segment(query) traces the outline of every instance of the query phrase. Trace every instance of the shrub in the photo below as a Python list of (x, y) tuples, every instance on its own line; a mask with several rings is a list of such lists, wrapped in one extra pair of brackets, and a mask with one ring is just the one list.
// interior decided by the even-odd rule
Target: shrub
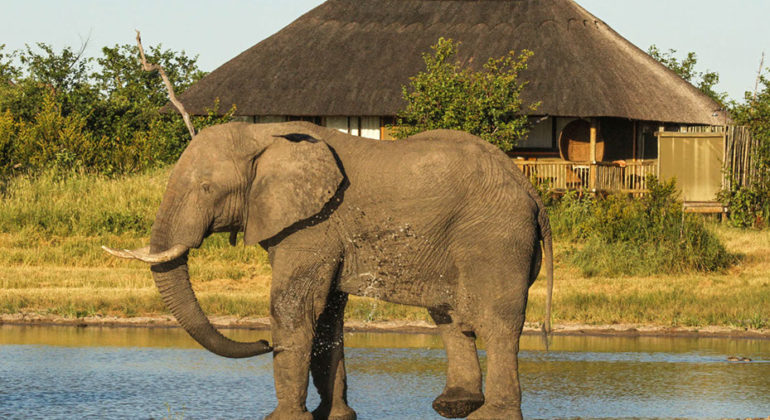
[(86, 121), (80, 114), (72, 113), (66, 116), (62, 115), (61, 106), (55, 102), (54, 94), (50, 93), (44, 96), (42, 107), (31, 122), (20, 120), (14, 122), (15, 141), (13, 157), (14, 161), (27, 166), (38, 168), (48, 167), (67, 170), (94, 165), (100, 146), (91, 133), (86, 130)]
[[(96, 73), (92, 67), (93, 61), (67, 47), (58, 53), (46, 44), (37, 44), (36, 51), (28, 46), (25, 51), (5, 54), (0, 44), (0, 183), (7, 183), (10, 176), (50, 170), (62, 171), (73, 170), (111, 175), (136, 172), (175, 161), (191, 138), (182, 120), (177, 114), (160, 114), (160, 109), (167, 103), (167, 92), (158, 74), (142, 70), (138, 57), (138, 47), (129, 45), (103, 48)], [(178, 94), (204, 75), (197, 67), (195, 58), (156, 47), (149, 47), (147, 60), (162, 64)], [(235, 108), (219, 116), (218, 104), (214, 102), (208, 116), (193, 118), (197, 129), (229, 120)], [(22, 67), (13, 67), (13, 58), (18, 56)]]
[(684, 213), (678, 198), (674, 181), (660, 183), (653, 176), (648, 180), (650, 193), (638, 200), (618, 193), (602, 198), (581, 198), (575, 193), (569, 193), (551, 207), (551, 220), (555, 236), (565, 239), (573, 244), (568, 254), (568, 260), (587, 276), (649, 275), (659, 273), (680, 273), (690, 271), (717, 271), (729, 266), (736, 260), (724, 247), (698, 216)]

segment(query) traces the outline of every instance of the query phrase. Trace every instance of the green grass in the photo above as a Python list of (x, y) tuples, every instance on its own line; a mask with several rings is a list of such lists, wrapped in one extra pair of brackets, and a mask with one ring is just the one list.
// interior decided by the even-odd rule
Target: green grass
[[(74, 318), (92, 315), (132, 317), (139, 316), (164, 316), (168, 314), (158, 295), (146, 264), (110, 258), (100, 249), (101, 245), (130, 248), (144, 245), (169, 172), (168, 168), (144, 174), (117, 179), (73, 174), (64, 180), (51, 175), (13, 180), (0, 204), (0, 314), (25, 312)], [(561, 324), (640, 324), (656, 326), (728, 326), (742, 328), (770, 328), (770, 231), (742, 230), (705, 223), (704, 227), (733, 255), (739, 255), (735, 265), (712, 271), (676, 271), (663, 274), (623, 274), (598, 270), (587, 277), (584, 268), (574, 265), (574, 252), (581, 244), (570, 241), (556, 233), (554, 322)], [(191, 252), (190, 267), (193, 285), (204, 309), (210, 316), (263, 317), (268, 315), (271, 271), (264, 251), (258, 247), (229, 246), (226, 235), (214, 235), (205, 242), (203, 248)], [(348, 319), (367, 321), (386, 320), (429, 320), (426, 310), (352, 296), (345, 312)], [(545, 293), (545, 282), (542, 274), (531, 290), (527, 318), (533, 322), (542, 322)], [(119, 213), (138, 223), (114, 223), (115, 218), (99, 216)], [(631, 264), (627, 252), (615, 257)]]

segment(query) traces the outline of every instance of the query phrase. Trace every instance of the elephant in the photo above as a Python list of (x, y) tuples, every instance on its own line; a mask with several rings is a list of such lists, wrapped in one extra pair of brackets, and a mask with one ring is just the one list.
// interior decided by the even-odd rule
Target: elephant
[[(247, 357), (273, 352), (275, 389), (278, 404), (267, 419), (356, 419), (356, 413), (348, 404), (343, 348), (343, 312), (350, 294), (427, 308), (443, 340), (448, 361), (445, 388), (432, 405), (441, 416), (492, 419), (521, 418), (521, 396), (517, 357), (529, 291), (545, 260), (547, 271), (547, 290), (545, 332), (549, 332), (553, 269), (551, 229), (546, 209), (533, 186), (505, 153), (474, 135), (452, 130), (432, 130), (398, 141), (369, 140), (306, 122), (264, 123), (233, 122), (206, 128), (193, 138), (174, 167), (152, 228), (149, 247), (135, 250), (104, 249), (116, 256), (149, 262), (160, 296), (182, 327), (205, 348), (224, 357)], [(242, 231), (244, 245), (261, 245), (266, 251), (273, 271), (269, 302), (273, 346), (263, 340), (252, 343), (231, 341), (211, 325), (195, 297), (188, 275), (188, 252), (214, 232), (229, 232), (232, 246)], [(485, 392), (475, 343), (477, 336), (485, 341), (488, 359)], [(312, 413), (305, 406), (310, 375), (322, 401)]]

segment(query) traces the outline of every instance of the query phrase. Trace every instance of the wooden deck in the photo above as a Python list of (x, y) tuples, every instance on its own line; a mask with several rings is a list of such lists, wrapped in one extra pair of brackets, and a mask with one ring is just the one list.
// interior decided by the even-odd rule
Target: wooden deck
[(646, 180), (648, 175), (658, 175), (658, 165), (656, 160), (612, 162), (573, 162), (558, 160), (543, 160), (531, 161), (516, 159), (515, 163), (523, 171), (526, 176), (534, 182), (548, 185), (550, 190), (560, 192), (570, 191), (601, 192), (621, 192), (635, 194), (642, 194), (648, 191)]

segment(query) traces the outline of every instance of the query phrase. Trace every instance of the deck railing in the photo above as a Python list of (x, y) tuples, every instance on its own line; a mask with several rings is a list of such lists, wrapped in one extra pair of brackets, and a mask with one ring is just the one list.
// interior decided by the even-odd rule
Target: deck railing
[(647, 191), (647, 175), (657, 175), (657, 161), (653, 160), (621, 162), (598, 162), (534, 161), (514, 160), (523, 173), (534, 182), (548, 185), (548, 189), (555, 191), (582, 190), (588, 192), (612, 192), (643, 193)]

